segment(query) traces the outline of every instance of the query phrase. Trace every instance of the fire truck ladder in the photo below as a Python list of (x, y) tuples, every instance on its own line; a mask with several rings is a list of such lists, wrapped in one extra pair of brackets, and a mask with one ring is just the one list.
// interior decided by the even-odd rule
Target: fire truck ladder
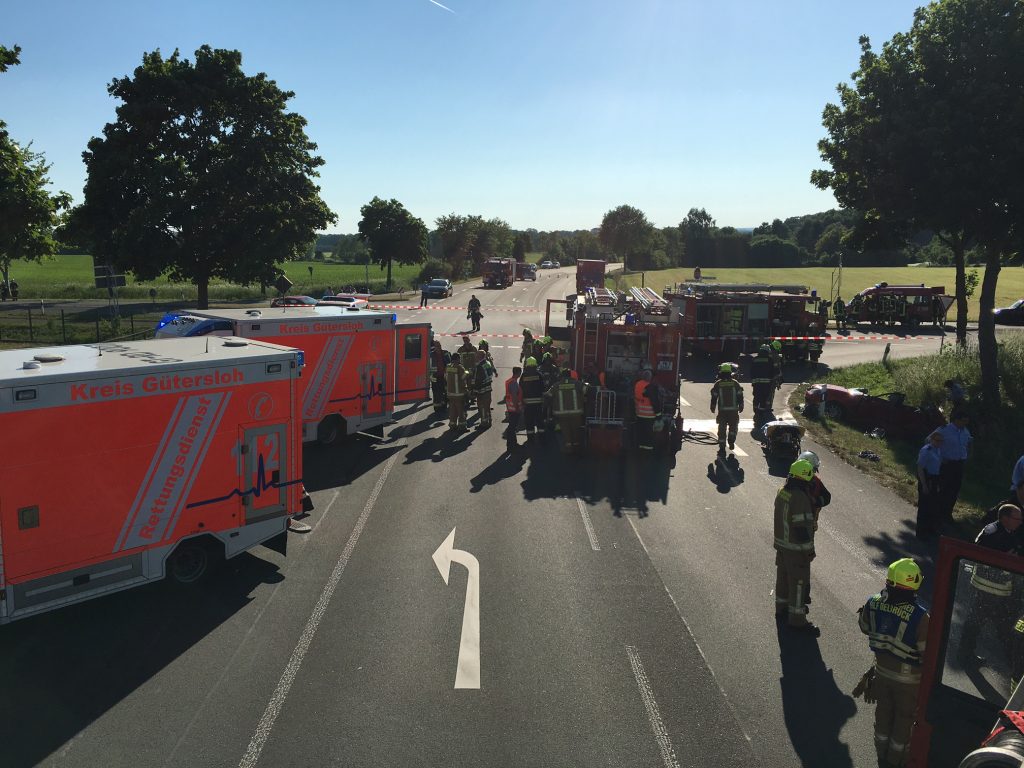
[(653, 314), (668, 314), (669, 308), (668, 304), (661, 295), (651, 288), (645, 287), (641, 288), (633, 287), (630, 290), (630, 294), (633, 300), (642, 307), (645, 312)]
[(577, 370), (582, 371), (588, 363), (597, 364), (600, 322), (599, 318), (586, 317), (584, 320), (582, 354), (582, 360), (574, 361), (577, 367)]
[(612, 291), (604, 287), (587, 287), (585, 296), (587, 304), (602, 306), (614, 306), (616, 303), (616, 296)]

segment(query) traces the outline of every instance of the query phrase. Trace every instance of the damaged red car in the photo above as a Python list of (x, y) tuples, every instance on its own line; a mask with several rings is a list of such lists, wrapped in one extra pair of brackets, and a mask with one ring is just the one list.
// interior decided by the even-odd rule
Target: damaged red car
[(906, 404), (906, 394), (895, 392), (873, 395), (860, 388), (847, 388), (830, 384), (817, 384), (808, 388), (805, 394), (805, 413), (809, 416), (822, 414), (831, 419), (844, 422), (858, 429), (867, 430), (883, 429), (886, 436), (903, 439), (922, 438), (947, 422), (941, 410), (932, 406), (917, 406)]

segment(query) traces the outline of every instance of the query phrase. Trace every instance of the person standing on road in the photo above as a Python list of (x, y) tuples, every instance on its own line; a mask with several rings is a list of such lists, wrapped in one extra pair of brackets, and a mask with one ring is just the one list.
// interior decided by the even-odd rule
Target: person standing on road
[(481, 304), (475, 295), (471, 295), (467, 308), (467, 319), (470, 319), (472, 323), (472, 331), (476, 332), (480, 332), (480, 320), (482, 317), (481, 308)]
[(917, 462), (918, 496), (915, 536), (920, 540), (926, 540), (935, 534), (938, 528), (940, 495), (940, 477), (942, 462), (942, 452), (943, 434), (937, 430), (930, 434), (928, 440), (919, 452)]
[(814, 518), (810, 487), (814, 472), (813, 467), (807, 460), (797, 460), (791, 465), (786, 483), (777, 493), (774, 511), (774, 547), (776, 551), (776, 580), (775, 595), (776, 619), (785, 619), (789, 628), (817, 634), (817, 627), (807, 619), (807, 596), (810, 584), (810, 565), (815, 556), (814, 539)]
[(753, 396), (753, 405), (755, 412), (762, 411), (772, 411), (773, 364), (770, 355), (770, 347), (766, 344), (762, 344), (751, 366), (751, 377)]
[(654, 373), (649, 369), (643, 369), (633, 388), (633, 399), (637, 447), (642, 451), (654, 451), (654, 423), (656, 414), (650, 395), (650, 389)]
[(967, 427), (970, 418), (965, 410), (954, 410), (951, 415), (950, 422), (937, 430), (942, 434), (943, 438), (940, 448), (942, 459), (940, 471), (940, 492), (938, 510), (938, 525), (949, 525), (952, 521), (952, 513), (961, 488), (965, 464), (968, 457), (972, 436)]
[(837, 296), (833, 304), (833, 315), (836, 322), (837, 330), (846, 330), (846, 307), (845, 303), (840, 296)]
[(463, 361), (464, 365), (470, 364), (470, 360), (475, 360), (475, 355), (476, 349), (473, 345), (468, 335), (462, 335), (462, 345), (455, 351), (460, 355), (471, 355), (471, 358)]
[(478, 410), (480, 415), (480, 422), (477, 429), (485, 430), (491, 427), (492, 423), (491, 407), (492, 393), (492, 378), (496, 375), (493, 367), (487, 358), (487, 353), (482, 349), (476, 352), (476, 362), (473, 374), (473, 387), (476, 397)]
[(579, 381), (573, 379), (571, 370), (567, 368), (562, 370), (562, 381), (552, 387), (547, 393), (552, 403), (552, 409), (562, 437), (562, 454), (575, 454), (580, 447), (583, 421), (584, 385)]
[(733, 377), (733, 367), (731, 363), (722, 363), (720, 367), (718, 377), (711, 389), (711, 398), (710, 409), (713, 414), (717, 411), (719, 456), (724, 456), (726, 452), (726, 439), (728, 435), (728, 446), (730, 451), (735, 450), (735, 441), (738, 433), (739, 415), (744, 409), (742, 386)]
[(534, 349), (534, 341), (532, 333), (529, 329), (524, 329), (522, 333), (523, 339), (519, 360), (523, 363), (527, 357), (533, 355)]
[[(1012, 652), (1012, 630), (1015, 617), (1012, 607), (1013, 575), (1005, 570), (980, 564), (973, 564), (970, 582), (974, 590), (974, 599), (969, 606), (968, 616), (964, 624), (956, 659), (964, 666), (977, 666), (984, 662), (984, 658), (975, 655), (978, 640), (983, 624), (992, 623), (1000, 646), (1009, 660)], [(1019, 556), (1019, 541), (1016, 534), (1022, 523), (1022, 510), (1013, 504), (1003, 504), (998, 510), (998, 520), (984, 527), (975, 540), (976, 545)]]
[(466, 405), (467, 389), (466, 385), (467, 373), (462, 363), (462, 355), (452, 355), (451, 363), (447, 366), (445, 377), (447, 394), (449, 406), (449, 428), (454, 431), (463, 431), (467, 430), (466, 419)]
[(432, 356), (433, 378), (432, 384), (433, 402), (434, 411), (441, 411), (447, 408), (447, 401), (445, 377), (447, 368), (451, 360), (451, 354), (444, 350), (439, 339), (434, 339), (432, 345)]
[(539, 372), (536, 358), (531, 356), (524, 361), (524, 370), (520, 378), (520, 386), (522, 394), (524, 423), (528, 442), (533, 442), (535, 431), (543, 426), (544, 396), (545, 389)]
[(875, 657), (874, 665), (864, 678), (865, 700), (875, 700), (874, 740), (880, 765), (903, 766), (910, 740), (921, 677), (921, 659), (925, 650), (930, 616), (928, 611), (916, 601), (922, 578), (920, 568), (911, 558), (903, 558), (889, 565), (884, 590), (870, 598), (859, 610), (858, 628), (868, 637), (869, 646)]
[(523, 407), (522, 392), (519, 379), (522, 374), (522, 368), (516, 365), (512, 370), (512, 376), (505, 381), (505, 402), (507, 427), (505, 432), (506, 442), (510, 450), (518, 445), (516, 435), (518, 430), (520, 415)]
[(421, 293), (420, 304), (420, 309), (428, 306), (428, 282), (422, 282), (420, 288)]
[(771, 341), (770, 348), (770, 356), (773, 368), (773, 378), (776, 390), (780, 389), (783, 382), (783, 365), (782, 342), (778, 339)]

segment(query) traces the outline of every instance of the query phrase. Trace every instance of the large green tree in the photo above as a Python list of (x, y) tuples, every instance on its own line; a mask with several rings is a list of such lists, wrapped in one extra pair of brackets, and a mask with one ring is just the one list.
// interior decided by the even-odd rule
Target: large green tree
[(629, 205), (621, 205), (605, 213), (598, 235), (599, 242), (608, 250), (622, 259), (625, 268), (631, 266), (627, 261), (629, 256), (636, 254), (647, 246), (654, 229), (644, 213), (637, 208)]
[[(8, 134), (6, 123), (0, 120), (0, 274), (4, 283), (9, 283), (11, 262), (16, 259), (22, 259), (39, 261), (57, 251), (58, 244), (54, 238), (54, 231), (59, 222), (59, 211), (70, 203), (70, 197), (64, 193), (50, 194), (48, 174), (49, 166), (42, 155), (31, 150), (31, 145), (22, 146)], [(4, 72), (11, 66), (19, 64), (20, 47), (14, 46), (13, 50), (0, 45), (0, 72)]]
[(366, 244), (374, 261), (387, 270), (387, 291), (392, 291), (392, 264), (396, 261), (402, 265), (420, 264), (428, 258), (428, 232), (422, 220), (414, 216), (396, 199), (386, 200), (375, 197), (361, 208), (361, 220), (358, 225), (359, 237)]
[(200, 308), (208, 306), (208, 282), (219, 277), (242, 283), (263, 282), (278, 271), (277, 263), (301, 257), (317, 232), (335, 220), (313, 181), (323, 160), (314, 154), (316, 146), (305, 134), (306, 119), (286, 109), (294, 93), (282, 90), (265, 74), (245, 75), (240, 52), (203, 47), (196, 51), (194, 63), (175, 53), (167, 59), (158, 51), (146, 54), (132, 76), (113, 80), (107, 91), (119, 101), (116, 121), (105, 126), (101, 138), (92, 138), (83, 157), (88, 171), (84, 202), (72, 212), (70, 233), (98, 259), (148, 280), (167, 272), (171, 278), (196, 283)]
[[(977, 243), (985, 253), (986, 266), (979, 303), (979, 340), (984, 408), (992, 416), (999, 406), (997, 355), (992, 311), (1001, 261), (1020, 251), (1024, 224), (1024, 146), (1024, 55), (1024, 4), (1017, 0), (940, 0), (917, 10), (910, 32), (897, 34), (877, 54), (863, 37), (860, 64), (851, 85), (839, 85), (840, 105), (828, 104), (822, 117), (829, 136), (818, 145), (831, 170), (814, 171), (811, 182), (822, 188), (831, 188), (842, 206), (864, 210), (866, 225), (881, 229), (902, 228), (906, 233), (926, 229), (941, 233), (957, 261), (957, 299), (966, 301), (962, 252), (971, 243)], [(958, 317), (958, 333), (964, 326)]]
[(435, 233), (440, 244), (441, 258), (449, 266), (452, 279), (459, 280), (464, 274), (464, 265), (471, 255), (476, 245), (479, 217), (471, 217), (453, 213), (439, 217), (435, 221), (436, 229)]

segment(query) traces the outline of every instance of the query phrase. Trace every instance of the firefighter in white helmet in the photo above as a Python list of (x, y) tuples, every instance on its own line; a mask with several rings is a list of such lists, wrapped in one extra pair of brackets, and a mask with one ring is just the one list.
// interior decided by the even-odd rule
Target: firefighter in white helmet
[(719, 455), (724, 456), (727, 435), (729, 450), (734, 450), (736, 437), (738, 432), (739, 416), (744, 407), (742, 386), (733, 378), (734, 366), (730, 363), (721, 363), (718, 376), (711, 390), (711, 400), (710, 409), (713, 414), (717, 410)]

